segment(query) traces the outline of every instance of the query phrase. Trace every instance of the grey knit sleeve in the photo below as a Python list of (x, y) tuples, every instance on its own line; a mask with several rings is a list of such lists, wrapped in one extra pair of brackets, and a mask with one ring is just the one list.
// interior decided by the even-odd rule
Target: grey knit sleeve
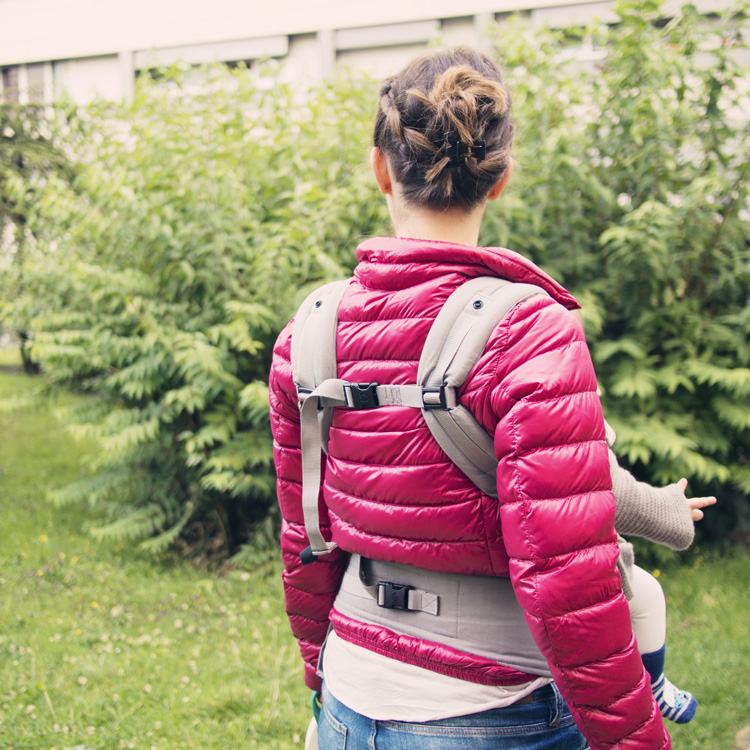
[(634, 564), (634, 546), (618, 534), (617, 539), (620, 554), (617, 561), (617, 566), (621, 574), (623, 592), (629, 602), (634, 596), (634, 592), (632, 586), (632, 580)]
[(690, 546), (694, 537), (694, 526), (685, 495), (676, 484), (660, 488), (638, 481), (627, 471), (619, 466), (615, 454), (610, 450), (609, 455), (616, 506), (615, 526), (618, 533), (633, 536), (639, 536), (664, 545), (675, 550), (683, 550)]

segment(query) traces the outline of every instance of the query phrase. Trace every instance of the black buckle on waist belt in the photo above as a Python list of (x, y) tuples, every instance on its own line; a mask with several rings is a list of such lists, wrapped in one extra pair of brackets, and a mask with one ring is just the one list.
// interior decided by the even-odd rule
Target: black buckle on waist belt
[(363, 409), (378, 408), (379, 402), (376, 390), (378, 383), (348, 383), (344, 388), (347, 404), (348, 407), (356, 410)]
[(380, 581), (377, 584), (377, 602), (378, 606), (388, 609), (393, 609), (405, 611), (409, 611), (408, 602), (408, 593), (415, 588), (409, 585), (398, 584), (390, 582)]

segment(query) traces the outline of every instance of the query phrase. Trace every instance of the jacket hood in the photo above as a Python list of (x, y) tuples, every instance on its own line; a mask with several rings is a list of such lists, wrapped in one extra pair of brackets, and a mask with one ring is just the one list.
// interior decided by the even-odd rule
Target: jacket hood
[(357, 248), (356, 257), (359, 263), (353, 274), (363, 285), (372, 289), (397, 289), (415, 285), (446, 274), (457, 273), (470, 278), (481, 276), (495, 276), (515, 282), (531, 283), (540, 286), (556, 301), (568, 309), (577, 309), (581, 306), (569, 292), (532, 262), (514, 251), (498, 247), (476, 247), (440, 241), (394, 237), (377, 237), (366, 240)]

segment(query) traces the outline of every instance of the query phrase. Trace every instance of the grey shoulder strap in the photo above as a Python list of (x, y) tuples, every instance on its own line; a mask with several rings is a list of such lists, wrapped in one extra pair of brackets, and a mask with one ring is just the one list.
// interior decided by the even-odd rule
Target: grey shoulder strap
[[(309, 394), (325, 381), (337, 377), (336, 341), (338, 308), (342, 297), (351, 280), (346, 279), (329, 283), (315, 290), (304, 300), (295, 316), (292, 332), (291, 349), (291, 362), (294, 382), (298, 390), (298, 394)], [(327, 452), (328, 446), (328, 436), (332, 414), (330, 408), (319, 412), (320, 431), (323, 450)]]
[(325, 541), (320, 530), (318, 501), (321, 469), (321, 448), (327, 451), (329, 430), (332, 417), (331, 404), (326, 404), (324, 408), (318, 408), (318, 403), (323, 404), (323, 398), (308, 398), (321, 385), (335, 379), (337, 374), (336, 341), (338, 307), (350, 280), (341, 280), (329, 283), (315, 290), (305, 299), (295, 315), (292, 332), (291, 349), (291, 365), (300, 407), (302, 468), (303, 472), (302, 505), (306, 531), (311, 546), (305, 551), (303, 561), (310, 562), (336, 548), (334, 543)]
[(312, 390), (328, 378), (335, 378), (337, 373), (336, 352), (336, 330), (338, 307), (350, 279), (331, 282), (315, 290), (303, 301), (294, 319), (291, 346), (291, 363), (295, 385), (299, 387)]
[[(467, 282), (451, 294), (438, 315), (428, 335), (420, 360), (418, 372), (418, 383), (424, 387), (449, 386), (457, 389), (461, 386), (481, 355), (493, 330), (517, 304), (531, 296), (546, 292), (535, 285), (511, 282), (493, 277), (478, 277)], [(448, 457), (486, 494), (497, 497), (496, 476), (497, 463), (492, 440), (467, 408), (459, 404), (452, 409), (423, 409), (423, 414), (431, 432)]]

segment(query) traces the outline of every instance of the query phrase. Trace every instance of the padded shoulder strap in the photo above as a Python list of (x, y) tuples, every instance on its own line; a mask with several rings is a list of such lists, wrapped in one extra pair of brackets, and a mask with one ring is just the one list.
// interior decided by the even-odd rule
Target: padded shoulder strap
[[(318, 500), (321, 469), (321, 448), (327, 452), (329, 431), (332, 417), (332, 406), (347, 402), (333, 398), (338, 395), (335, 378), (337, 373), (336, 344), (338, 306), (350, 280), (342, 280), (329, 283), (313, 291), (303, 302), (295, 316), (292, 332), (291, 351), (292, 370), (300, 405), (302, 476), (303, 482), (302, 503), (305, 526), (310, 545), (303, 553), (303, 562), (311, 562), (336, 548), (335, 544), (324, 539), (320, 530)], [(317, 396), (309, 398), (314, 391)]]
[[(493, 330), (516, 305), (535, 294), (547, 294), (544, 290), (534, 285), (511, 282), (493, 277), (479, 277), (466, 282), (451, 294), (438, 315), (428, 335), (420, 360), (418, 372), (418, 383), (423, 386), (434, 387), (442, 385), (460, 387), (481, 355)], [(496, 476), (497, 463), (492, 440), (467, 408), (459, 404), (455, 407), (443, 410), (423, 409), (423, 414), (431, 432), (448, 457), (486, 494), (497, 497)]]
[(336, 330), (338, 306), (350, 280), (346, 279), (329, 283), (315, 290), (304, 300), (295, 316), (292, 333), (291, 350), (291, 360), (294, 382), (299, 387), (312, 390), (327, 379), (336, 377)]
[[(346, 279), (329, 283), (313, 291), (304, 301), (300, 307), (294, 320), (291, 345), (291, 361), (294, 381), (299, 393), (300, 389), (305, 393), (311, 392), (325, 381), (337, 377), (336, 341), (338, 306), (350, 280)], [(328, 448), (328, 438), (332, 415), (331, 409), (323, 409), (318, 414), (320, 426), (322, 448), (327, 454)]]

